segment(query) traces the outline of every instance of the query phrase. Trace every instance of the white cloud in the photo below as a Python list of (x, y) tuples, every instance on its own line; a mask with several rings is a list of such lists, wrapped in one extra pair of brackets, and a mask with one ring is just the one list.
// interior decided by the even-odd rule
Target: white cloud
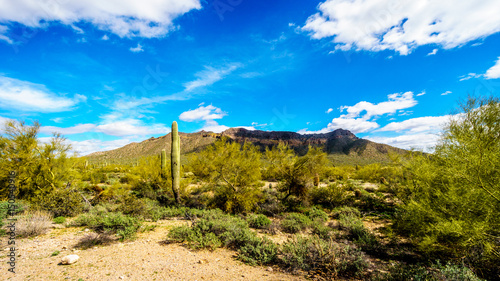
[(396, 112), (399, 110), (409, 108), (414, 106), (418, 103), (413, 97), (413, 92), (409, 91), (402, 94), (398, 93), (388, 95), (388, 101), (377, 103), (379, 104), (373, 104), (369, 102), (363, 101), (359, 102), (353, 106), (341, 106), (340, 108), (341, 112), (346, 111), (347, 113), (346, 115), (342, 115), (341, 118), (353, 118), (358, 117), (364, 112), (363, 119), (367, 120), (375, 116), (380, 116), (386, 114), (391, 114)]
[(185, 83), (184, 82), (185, 91), (189, 92), (198, 88), (214, 84), (216, 82), (223, 79), (226, 76), (238, 68), (242, 67), (242, 64), (238, 63), (232, 63), (227, 66), (222, 68), (216, 69), (212, 67), (206, 66), (204, 70), (195, 74), (199, 78), (195, 80)]
[(395, 132), (399, 132), (407, 130), (412, 133), (419, 132), (430, 132), (428, 131), (436, 132), (440, 130), (450, 118), (450, 115), (446, 115), (444, 116), (435, 116), (421, 117), (409, 119), (405, 120), (401, 122), (392, 122), (381, 128), (375, 131), (378, 132), (385, 132), (390, 131)]
[(500, 31), (500, 19), (497, 15), (500, 5), (497, 0), (471, 1), (473, 0), (455, 1), (451, 0), (433, 1), (393, 0), (327, 0), (318, 6), (319, 12), (309, 17), (301, 30), (308, 32), (313, 39), (330, 38), (337, 44), (335, 48), (345, 51), (353, 49), (374, 51), (393, 50), (402, 55), (407, 55), (419, 46), (430, 44), (436, 44), (447, 50), (490, 35)]
[(14, 1), (6, 0), (0, 0), (0, 22), (5, 24), (16, 22), (29, 27), (40, 28), (46, 26), (48, 22), (58, 22), (72, 27), (75, 23), (88, 22), (102, 30), (111, 32), (121, 37), (143, 37), (148, 38), (161, 37), (177, 27), (173, 24), (174, 19), (194, 9), (201, 9), (202, 7), (199, 0), (167, 0), (163, 1), (153, 0), (136, 1), (132, 0), (109, 0), (105, 1), (97, 0), (73, 1), (53, 1), (19, 0)]
[(394, 137), (367, 137), (365, 138), (373, 142), (382, 143), (404, 149), (411, 149), (411, 148), (427, 152), (431, 152), (439, 139), (439, 135), (431, 133), (424, 133), (420, 134), (416, 134), (402, 135)]
[(451, 91), (446, 91), (440, 95), (444, 95), (442, 96), (447, 95), (448, 95), (452, 93)]
[(224, 125), (220, 125), (216, 122), (214, 121), (209, 121), (211, 122), (207, 122), (199, 131), (210, 131), (216, 133), (220, 133), (230, 128), (230, 127)]
[(139, 44), (135, 47), (131, 47), (130, 50), (131, 51), (135, 53), (142, 52), (145, 50), (141, 47), (143, 47), (142, 45), (138, 43)]
[(355, 134), (369, 131), (378, 128), (379, 124), (373, 120), (370, 120), (386, 114), (393, 114), (404, 109), (415, 106), (417, 102), (413, 97), (413, 92), (405, 92), (404, 94), (398, 93), (388, 95), (388, 101), (381, 102), (377, 104), (374, 104), (366, 101), (362, 101), (352, 106), (341, 106), (339, 111), (347, 113), (335, 118), (324, 128), (318, 131), (307, 131), (307, 129), (303, 129), (297, 132), (302, 134), (325, 133), (333, 131), (340, 128), (348, 130)]
[(51, 92), (43, 85), (29, 82), (7, 77), (0, 76), (0, 108), (9, 109), (14, 109), (22, 111), (43, 112), (43, 113), (54, 112), (68, 111), (81, 102), (85, 102), (87, 97), (77, 94), (72, 98), (57, 95)]
[(422, 96), (426, 94), (426, 91), (422, 91), (422, 92), (416, 95), (417, 96)]
[(333, 110), (334, 109), (330, 108), (325, 112), (328, 114), (333, 111)]
[(99, 125), (96, 127), (96, 131), (99, 132), (114, 136), (144, 136), (156, 134), (168, 134), (171, 130), (170, 128), (162, 124), (144, 125), (140, 120), (136, 119), (126, 119)]
[(109, 40), (109, 37), (107, 35), (105, 35), (100, 39), (105, 41)]
[(485, 78), (488, 79), (495, 79), (500, 78), (500, 58), (499, 56), (494, 66), (488, 69), (484, 75)]
[[(134, 141), (138, 142), (142, 140), (138, 139), (134, 139), (134, 140), (127, 138), (121, 139), (108, 141), (104, 141), (99, 139), (92, 139), (81, 141), (66, 140), (66, 142), (72, 146), (72, 151), (77, 153), (82, 156), (84, 156), (94, 152), (102, 151), (106, 151), (116, 149), (124, 146)], [(48, 141), (51, 138), (47, 138)]]
[(95, 130), (96, 126), (97, 125), (91, 124), (79, 124), (74, 126), (65, 128), (53, 126), (41, 126), (40, 129), (40, 133), (50, 134), (55, 132), (60, 133), (63, 135), (67, 135), (83, 133), (89, 132)]
[(433, 49), (429, 54), (428, 52), (427, 56), (435, 55), (437, 53), (438, 49)]
[(472, 78), (479, 78), (483, 76), (484, 75), (473, 73), (469, 73), (469, 74), (458, 77), (460, 78), (459, 81), (463, 81), (468, 80)]
[(215, 107), (212, 105), (208, 105), (206, 106), (200, 106), (199, 108), (192, 110), (186, 111), (180, 114), (179, 117), (180, 120), (188, 122), (197, 121), (201, 121), (201, 120), (205, 121), (209, 120), (220, 119), (227, 115), (225, 112), (224, 112), (219, 108)]

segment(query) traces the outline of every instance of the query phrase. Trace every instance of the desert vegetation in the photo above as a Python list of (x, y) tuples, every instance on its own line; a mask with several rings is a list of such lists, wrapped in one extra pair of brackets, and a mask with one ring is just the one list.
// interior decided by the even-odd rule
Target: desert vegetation
[[(439, 143), (432, 154), (414, 151), (390, 155), (392, 162), (360, 165), (339, 164), (319, 148), (311, 147), (301, 157), (284, 143), (261, 150), (250, 142), (239, 143), (224, 137), (202, 150), (180, 156), (179, 135), (172, 134), (171, 159), (164, 152), (155, 156), (145, 156), (123, 164), (91, 163), (86, 158), (69, 155), (70, 147), (64, 144), (64, 138), (57, 134), (46, 144), (37, 140), (40, 123), (28, 125), (22, 122), (8, 122), (0, 139), (0, 209), (0, 226), (6, 224), (9, 171), (15, 171), (17, 217), (22, 225), (21, 237), (41, 236), (52, 223), (73, 227), (86, 227), (92, 231), (81, 242), (85, 247), (133, 239), (137, 232), (152, 230), (150, 223), (173, 218), (188, 220), (191, 224), (172, 228), (165, 232), (165, 243), (181, 243), (192, 249), (214, 249), (223, 247), (234, 250), (242, 262), (257, 266), (273, 266), (282, 270), (321, 279), (404, 280), (500, 280), (500, 106), (498, 98), (470, 98), (461, 105), (461, 114), (447, 123)], [(0, 233), (6, 235), (4, 227)]]

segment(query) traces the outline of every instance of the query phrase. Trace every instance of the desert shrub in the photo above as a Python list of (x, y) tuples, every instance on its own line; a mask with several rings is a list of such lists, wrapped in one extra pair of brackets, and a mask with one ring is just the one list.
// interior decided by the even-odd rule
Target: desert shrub
[(81, 213), (88, 208), (85, 203), (81, 195), (77, 189), (69, 189), (64, 188), (60, 189), (57, 189), (43, 196), (38, 196), (32, 200), (34, 207), (42, 209), (50, 212), (56, 217), (62, 216), (66, 217), (70, 217), (75, 216)]
[(252, 215), (248, 218), (248, 222), (250, 227), (259, 229), (263, 229), (267, 228), (271, 223), (271, 220), (264, 215), (260, 214), (256, 215)]
[(261, 201), (261, 191), (258, 186), (241, 186), (236, 191), (233, 187), (226, 185), (219, 185), (215, 187), (215, 192), (214, 196), (210, 201), (209, 205), (213, 208), (218, 208), (234, 214), (241, 213), (245, 213), (256, 209), (257, 203)]
[(307, 216), (313, 221), (318, 220), (324, 222), (326, 222), (328, 219), (328, 214), (324, 211), (316, 207), (312, 207), (311, 209), (306, 212)]
[(330, 181), (345, 180), (349, 179), (354, 172), (355, 171), (354, 167), (350, 166), (341, 166), (337, 167), (328, 167), (324, 172), (324, 177), (328, 179)]
[(354, 207), (345, 206), (334, 209), (332, 212), (332, 217), (337, 219), (342, 215), (352, 216), (360, 218), (359, 217), (361, 216), (361, 212), (356, 208)]
[(0, 236), (5, 234), (6, 233), (5, 229), (1, 228), (5, 225), (5, 219), (10, 216), (13, 215), (22, 213), (27, 207), (26, 205), (21, 203), (17, 202), (10, 204), (6, 201), (0, 201)]
[(280, 226), (283, 230), (284, 231), (288, 233), (296, 233), (304, 230), (312, 224), (312, 222), (306, 215), (299, 213), (290, 213), (285, 216), (285, 218), (281, 221)]
[(280, 261), (284, 267), (292, 271), (301, 270), (317, 272), (324, 276), (333, 277), (341, 276), (345, 277), (352, 276), (362, 276), (368, 265), (363, 256), (362, 252), (348, 245), (340, 246), (336, 244), (331, 240), (327, 241), (315, 236), (309, 237), (298, 236), (282, 245), (280, 252)]
[(40, 210), (31, 210), (23, 213), (18, 219), (15, 224), (16, 228), (16, 234), (20, 237), (29, 237), (41, 235), (47, 233), (50, 229), (51, 224), (52, 220), (52, 216), (49, 212)]
[(273, 189), (269, 188), (268, 189), (264, 189), (262, 194), (263, 198), (262, 202), (257, 203), (257, 212), (258, 212), (270, 217), (274, 217), (281, 213), (285, 210), (285, 206), (282, 204), (281, 200), (278, 199), (278, 192), (276, 189), (272, 188)]
[(85, 234), (82, 238), (80, 238), (78, 242), (75, 246), (75, 248), (79, 248), (86, 249), (99, 245), (104, 245), (109, 244), (113, 241), (113, 237), (108, 232), (105, 232), (101, 233), (89, 233)]
[(87, 226), (99, 234), (102, 233), (116, 234), (121, 240), (130, 239), (134, 237), (141, 224), (138, 219), (130, 216), (124, 215), (120, 212), (108, 212), (105, 208), (101, 207), (92, 209), (89, 213), (78, 216), (72, 223), (73, 226)]
[(58, 216), (60, 217), (55, 217), (53, 220), (54, 223), (58, 224), (62, 224), (66, 222), (66, 218), (62, 216)]
[(315, 204), (320, 205), (327, 208), (332, 208), (343, 205), (347, 202), (348, 198), (348, 194), (345, 185), (336, 182), (330, 184), (327, 186), (322, 186), (311, 190), (311, 195), (310, 193), (312, 203)]
[(238, 250), (238, 258), (243, 261), (252, 265), (263, 265), (273, 263), (276, 259), (278, 250), (278, 246), (266, 237), (260, 238), (255, 236), (251, 236), (251, 238), (242, 246)]
[(149, 219), (155, 221), (164, 218), (165, 207), (159, 206), (158, 202), (147, 198), (143, 198), (139, 199), (132, 195), (130, 195), (122, 199), (122, 203), (117, 206), (119, 206), (115, 211), (121, 212), (126, 215), (129, 215), (144, 220)]
[(441, 265), (438, 260), (437, 263), (430, 266), (426, 266), (421, 264), (411, 264), (399, 263), (389, 268), (389, 272), (385, 274), (379, 274), (372, 279), (376, 280), (392, 281), (407, 280), (423, 280), (436, 281), (445, 280), (468, 281), (479, 281), (483, 280), (478, 277), (467, 267), (463, 265), (456, 265), (449, 262), (445, 265)]
[(350, 214), (343, 214), (339, 216), (339, 227), (343, 229), (348, 231), (349, 235), (354, 241), (357, 245), (361, 247), (366, 251), (376, 251), (380, 249), (380, 244), (376, 238), (364, 225), (360, 218), (354, 215)]
[(245, 245), (255, 234), (251, 232), (247, 224), (243, 219), (226, 214), (217, 209), (204, 212), (203, 216), (199, 219), (190, 227), (178, 227), (174, 228), (169, 232), (168, 236), (175, 241), (187, 241), (189, 246), (193, 248), (212, 248), (222, 246), (230, 248), (237, 249)]
[(312, 227), (312, 234), (316, 235), (322, 239), (328, 240), (332, 237), (333, 233), (333, 229), (329, 227), (324, 225), (323, 223), (317, 222), (318, 223), (314, 223)]

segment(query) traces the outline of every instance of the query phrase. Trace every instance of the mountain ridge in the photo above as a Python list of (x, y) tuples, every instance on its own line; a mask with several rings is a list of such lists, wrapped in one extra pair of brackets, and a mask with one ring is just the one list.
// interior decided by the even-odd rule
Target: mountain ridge
[[(316, 147), (320, 147), (327, 153), (333, 157), (344, 157), (388, 160), (388, 154), (391, 153), (403, 154), (405, 150), (384, 144), (377, 143), (364, 139), (358, 137), (348, 130), (341, 129), (337, 129), (331, 132), (318, 134), (300, 134), (295, 132), (285, 131), (272, 131), (250, 130), (242, 128), (230, 128), (220, 133), (216, 133), (209, 131), (201, 131), (193, 133), (185, 133), (179, 132), (181, 143), (181, 154), (186, 154), (199, 151), (222, 137), (227, 137), (231, 140), (241, 143), (246, 142), (251, 142), (263, 151), (268, 147), (276, 146), (280, 142), (284, 142), (299, 155), (303, 155), (308, 152), (309, 146)], [(113, 150), (99, 152), (95, 152), (86, 156), (90, 160), (94, 162), (113, 160), (127, 160), (136, 159), (143, 156), (158, 155), (162, 149), (166, 149), (168, 154), (170, 152), (171, 132), (163, 136), (150, 138), (138, 143), (134, 142)]]

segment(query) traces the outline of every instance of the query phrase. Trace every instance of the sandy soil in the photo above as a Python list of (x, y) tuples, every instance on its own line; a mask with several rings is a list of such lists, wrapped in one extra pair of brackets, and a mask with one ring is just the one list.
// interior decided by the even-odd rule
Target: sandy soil
[[(236, 252), (225, 249), (218, 249), (212, 252), (208, 251), (192, 251), (180, 244), (163, 244), (169, 229), (175, 225), (182, 225), (188, 222), (179, 220), (165, 220), (154, 223), (158, 226), (152, 231), (138, 234), (138, 238), (134, 241), (116, 242), (109, 245), (95, 247), (84, 250), (75, 249), (75, 245), (90, 232), (81, 227), (73, 228), (52, 229), (49, 233), (30, 239), (19, 239), (15, 242), (18, 244), (16, 271), (15, 275), (7, 271), (7, 240), (3, 237), (0, 244), (0, 280), (7, 280), (83, 280), (218, 280), (308, 280), (304, 277), (281, 272), (275, 267), (255, 267), (247, 265), (235, 259)], [(70, 254), (77, 254), (80, 258), (74, 265), (60, 265), (61, 258)], [(61, 251), (57, 256), (50, 256), (56, 251)]]

